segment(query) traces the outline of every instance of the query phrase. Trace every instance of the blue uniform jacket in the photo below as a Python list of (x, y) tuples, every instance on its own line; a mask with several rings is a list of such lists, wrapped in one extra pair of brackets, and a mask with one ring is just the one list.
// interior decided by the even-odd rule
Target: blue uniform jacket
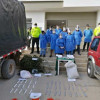
[(55, 29), (56, 34), (59, 35), (62, 31), (62, 29)]
[(63, 30), (61, 33), (64, 39), (66, 37), (68, 33), (67, 32), (63, 32)]
[(51, 40), (50, 38), (51, 41), (50, 42), (51, 50), (55, 50), (56, 45), (56, 41), (58, 37), (58, 35), (56, 34), (51, 34)]
[(84, 42), (91, 42), (91, 40), (93, 33), (92, 29), (87, 30), (86, 28), (84, 31)]
[(75, 38), (75, 43), (76, 45), (80, 45), (83, 34), (82, 34), (81, 30), (77, 31), (75, 30), (73, 33), (73, 34)]
[(50, 35), (52, 34), (52, 30), (48, 29), (47, 30), (46, 34), (47, 36), (47, 42), (50, 43)]
[(39, 38), (40, 40), (40, 48), (45, 49), (46, 49), (47, 45), (47, 35), (45, 34), (40, 34)]
[(73, 34), (69, 35), (69, 33), (66, 37), (65, 42), (66, 51), (73, 51), (75, 48), (75, 39)]
[(59, 47), (65, 47), (65, 41), (62, 37), (61, 40), (59, 37), (56, 41), (56, 46), (55, 53), (57, 54), (61, 53), (64, 54), (64, 50), (66, 49), (62, 49)]

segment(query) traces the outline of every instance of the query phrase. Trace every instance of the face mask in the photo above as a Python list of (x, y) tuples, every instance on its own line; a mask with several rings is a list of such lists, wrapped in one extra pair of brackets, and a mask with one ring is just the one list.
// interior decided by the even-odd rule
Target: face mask
[(66, 31), (66, 28), (64, 26), (63, 31)]
[(55, 32), (52, 33), (55, 34)]
[(38, 26), (35, 25), (34, 27), (36, 28)]
[(57, 28), (58, 29), (59, 29), (58, 25)]
[(68, 34), (71, 34), (71, 32), (72, 31), (68, 30)]
[(52, 28), (49, 28), (49, 30), (52, 30)]
[(59, 38), (62, 38), (62, 36), (59, 36)]
[(53, 30), (52, 33), (55, 34), (55, 30)]

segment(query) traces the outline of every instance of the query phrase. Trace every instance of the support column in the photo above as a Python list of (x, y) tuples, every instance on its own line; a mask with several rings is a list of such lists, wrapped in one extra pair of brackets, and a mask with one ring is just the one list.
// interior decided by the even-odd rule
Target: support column
[(100, 24), (100, 10), (98, 11), (97, 12), (97, 19), (96, 24), (97, 26), (99, 22)]

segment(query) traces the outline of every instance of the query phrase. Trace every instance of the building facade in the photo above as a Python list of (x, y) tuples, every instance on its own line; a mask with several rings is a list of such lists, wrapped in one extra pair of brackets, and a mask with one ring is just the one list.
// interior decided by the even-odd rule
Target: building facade
[(90, 26), (94, 29), (96, 25), (100, 22), (100, 0), (94, 1), (96, 0), (18, 0), (23, 2), (25, 6), (27, 22), (27, 27), (30, 27), (34, 25), (34, 23), (38, 23), (38, 26), (43, 30), (45, 30), (50, 26), (60, 25), (61, 29), (64, 25), (65, 27), (69, 27), (73, 30), (74, 30), (76, 25), (78, 24), (82, 30), (84, 29), (86, 24), (90, 24)]
[(90, 26), (94, 29), (96, 25), (100, 22), (100, 0), (95, 0), (97, 1), (93, 0), (18, 0), (23, 2), (25, 6), (27, 22), (27, 27), (33, 26), (35, 22), (39, 24), (38, 25), (42, 30), (46, 30), (50, 25), (56, 26), (54, 25), (60, 25), (62, 27), (64, 26), (69, 27), (73, 30), (74, 30), (76, 25), (79, 24), (81, 29), (83, 30), (84, 29), (86, 24), (90, 24)]

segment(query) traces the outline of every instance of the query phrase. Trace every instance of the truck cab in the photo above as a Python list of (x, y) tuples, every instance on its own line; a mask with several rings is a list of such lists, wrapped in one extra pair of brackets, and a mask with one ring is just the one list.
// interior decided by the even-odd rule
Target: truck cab
[(87, 70), (87, 73), (90, 78), (97, 77), (99, 80), (100, 78), (100, 36), (96, 36), (98, 37), (94, 37), (93, 42), (92, 40), (91, 44), (89, 48), (88, 55)]

